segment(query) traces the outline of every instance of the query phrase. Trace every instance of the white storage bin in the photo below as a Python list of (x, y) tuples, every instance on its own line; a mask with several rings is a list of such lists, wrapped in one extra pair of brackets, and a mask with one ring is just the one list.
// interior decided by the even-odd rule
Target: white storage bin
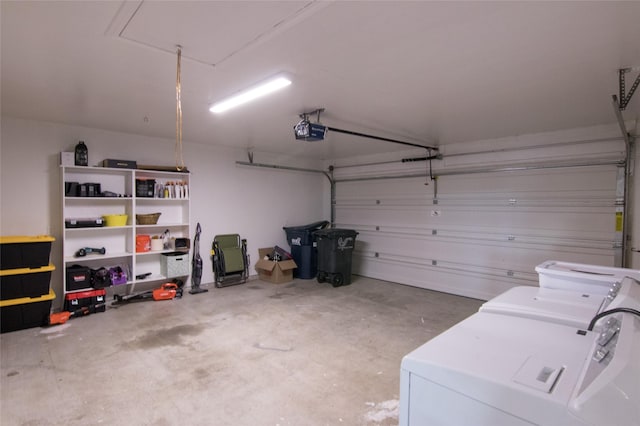
[(161, 274), (169, 278), (185, 276), (189, 275), (189, 265), (188, 252), (171, 252), (169, 253), (163, 253), (161, 257)]
[(620, 281), (627, 276), (640, 281), (640, 271), (626, 268), (608, 267), (603, 266), (555, 261), (551, 260), (538, 265), (535, 269), (539, 276), (539, 286), (542, 287), (596, 294), (607, 294), (611, 285), (615, 282)]

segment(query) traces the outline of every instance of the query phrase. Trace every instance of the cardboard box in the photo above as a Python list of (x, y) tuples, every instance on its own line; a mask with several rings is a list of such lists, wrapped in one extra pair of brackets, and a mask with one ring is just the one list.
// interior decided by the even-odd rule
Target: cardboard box
[(285, 283), (293, 280), (293, 269), (298, 268), (294, 260), (286, 260), (277, 262), (264, 259), (264, 257), (272, 253), (273, 251), (273, 247), (269, 248), (261, 248), (257, 251), (259, 252), (258, 260), (255, 265), (256, 270), (259, 274), (260, 279), (274, 283)]
[(74, 166), (75, 164), (75, 153), (73, 152), (60, 152), (60, 165), (65, 166)]

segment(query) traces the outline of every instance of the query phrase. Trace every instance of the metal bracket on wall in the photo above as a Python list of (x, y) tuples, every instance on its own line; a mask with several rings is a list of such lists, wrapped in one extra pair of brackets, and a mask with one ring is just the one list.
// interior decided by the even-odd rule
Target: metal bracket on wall
[(616, 213), (616, 226), (614, 246), (616, 252), (614, 255), (614, 264), (618, 267), (626, 267), (627, 263), (627, 249), (629, 236), (628, 213), (628, 205), (630, 197), (635, 154), (635, 138), (627, 129), (622, 112), (628, 105), (635, 91), (640, 83), (640, 74), (637, 75), (628, 93), (625, 93), (626, 89), (626, 74), (632, 71), (640, 71), (640, 67), (619, 69), (619, 100), (616, 95), (612, 95), (612, 102), (614, 110), (625, 144), (625, 157), (624, 168), (619, 170), (617, 180), (617, 194)]
[(631, 88), (627, 94), (625, 94), (626, 88), (626, 74), (632, 71), (636, 71), (640, 70), (640, 67), (636, 67), (632, 68), (625, 68), (619, 69), (619, 107), (620, 111), (625, 110), (640, 82), (640, 74), (637, 75), (636, 78), (632, 84)]

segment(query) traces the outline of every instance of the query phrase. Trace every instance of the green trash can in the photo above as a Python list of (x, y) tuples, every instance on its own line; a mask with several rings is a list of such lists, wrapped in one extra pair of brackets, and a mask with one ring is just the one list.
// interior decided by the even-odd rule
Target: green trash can
[(351, 284), (352, 262), (352, 255), (355, 244), (356, 236), (359, 234), (354, 230), (333, 228), (329, 229), (318, 230), (313, 233), (317, 241), (318, 259), (318, 264), (317, 281), (320, 283), (325, 282), (329, 282), (335, 287)]

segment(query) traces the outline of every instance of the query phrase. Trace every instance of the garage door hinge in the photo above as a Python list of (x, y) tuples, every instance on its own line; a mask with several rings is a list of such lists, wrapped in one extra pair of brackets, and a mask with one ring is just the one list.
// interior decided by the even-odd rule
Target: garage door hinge
[(507, 272), (507, 276), (512, 277), (515, 275), (514, 271), (512, 270), (508, 270)]
[(517, 202), (518, 201), (514, 198), (510, 199), (509, 200), (509, 205), (515, 205)]

